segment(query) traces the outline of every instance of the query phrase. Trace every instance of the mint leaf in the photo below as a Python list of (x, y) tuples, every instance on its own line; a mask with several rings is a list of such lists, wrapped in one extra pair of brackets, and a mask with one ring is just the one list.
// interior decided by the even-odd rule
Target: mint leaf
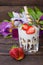
[(42, 30), (43, 30), (43, 28), (39, 28)]
[(28, 11), (35, 21), (36, 19), (37, 21), (37, 16), (34, 10), (30, 8), (28, 8)]
[(14, 17), (12, 12), (8, 12), (8, 14), (11, 18)]
[(36, 6), (35, 9), (35, 11), (37, 15), (38, 20), (43, 14), (40, 10), (40, 8), (39, 10)]
[(10, 20), (3, 20), (6, 22), (10, 22)]
[(19, 11), (21, 14), (24, 10), (25, 9), (20, 9)]
[(40, 21), (39, 24), (43, 25), (43, 21)]
[(28, 23), (31, 27), (33, 25), (33, 21), (32, 23)]

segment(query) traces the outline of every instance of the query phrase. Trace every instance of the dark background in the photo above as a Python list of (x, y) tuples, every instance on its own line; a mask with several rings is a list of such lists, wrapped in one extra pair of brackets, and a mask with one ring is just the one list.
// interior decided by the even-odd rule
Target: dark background
[(22, 6), (26, 5), (33, 8), (36, 6), (43, 11), (43, 0), (0, 0), (0, 22), (4, 20), (5, 19), (11, 19), (9, 18), (7, 13), (10, 11), (17, 11), (18, 12), (21, 7), (22, 9)]

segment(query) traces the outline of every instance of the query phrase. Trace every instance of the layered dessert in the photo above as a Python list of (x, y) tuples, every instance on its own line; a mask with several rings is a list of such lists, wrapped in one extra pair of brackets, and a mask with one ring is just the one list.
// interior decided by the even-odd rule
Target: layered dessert
[(37, 52), (38, 51), (39, 41), (39, 28), (33, 25), (32, 26), (28, 24), (24, 24), (19, 27), (18, 26), (19, 39), (19, 43), (20, 47), (21, 47), (25, 50), (23, 51), (31, 52), (29, 53), (33, 52)]

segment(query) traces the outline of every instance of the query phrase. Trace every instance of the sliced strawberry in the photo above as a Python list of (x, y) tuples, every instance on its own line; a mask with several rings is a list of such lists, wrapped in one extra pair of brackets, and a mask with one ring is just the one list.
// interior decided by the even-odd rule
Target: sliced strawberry
[(35, 33), (35, 28), (32, 26), (30, 26), (26, 31), (27, 34), (31, 34)]
[(18, 51), (19, 53), (18, 48), (14, 48), (10, 50), (9, 53), (12, 58), (18, 59), (19, 58), (19, 54)]
[(22, 28), (23, 30), (27, 30), (28, 28), (28, 24), (23, 24)]

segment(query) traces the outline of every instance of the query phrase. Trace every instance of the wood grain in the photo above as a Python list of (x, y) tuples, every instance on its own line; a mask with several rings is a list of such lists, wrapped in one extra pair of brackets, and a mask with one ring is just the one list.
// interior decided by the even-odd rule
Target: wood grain
[[(8, 56), (9, 55), (9, 51), (13, 45), (15, 45), (19, 46), (19, 42), (13, 39), (14, 38), (8, 39), (1, 38), (0, 41), (1, 39), (0, 44), (0, 55)], [(39, 46), (39, 51), (37, 53), (33, 54), (29, 54), (29, 56), (39, 56), (37, 55), (42, 56), (43, 56), (43, 43), (39, 42), (42, 44), (40, 45)]]
[(8, 12), (17, 11), (18, 12), (21, 7), (22, 6), (17, 7), (19, 6), (14, 7), (16, 6), (0, 6), (0, 21), (2, 21), (6, 19), (10, 19), (9, 15), (8, 17)]
[(31, 56), (27, 55), (23, 60), (19, 61), (16, 60), (11, 58), (10, 56), (0, 56), (0, 65), (13, 65), (11, 64), (16, 65), (43, 65), (43, 56)]
[[(0, 37), (0, 55), (10, 55), (8, 53), (10, 49), (13, 45), (17, 45), (18, 47), (19, 43), (18, 40), (14, 40), (14, 38), (4, 39), (6, 38)], [(39, 51), (35, 54), (31, 54), (34, 55), (42, 55), (43, 57), (43, 38), (42, 36), (39, 40), (40, 44), (39, 47)]]
[[(0, 35), (0, 44), (8, 44), (6, 45), (10, 44), (14, 44), (15, 41), (15, 45), (17, 42), (17, 45), (19, 41), (18, 40), (14, 40), (14, 38), (11, 38), (7, 39), (9, 38), (4, 38), (4, 37)], [(41, 37), (40, 35), (39, 42), (42, 47), (43, 45), (43, 34)]]
[(42, 7), (43, 3), (43, 0), (8, 0), (10, 1), (6, 0), (0, 0), (0, 5), (31, 5), (29, 6), (33, 5), (37, 5), (40, 6), (41, 5)]

